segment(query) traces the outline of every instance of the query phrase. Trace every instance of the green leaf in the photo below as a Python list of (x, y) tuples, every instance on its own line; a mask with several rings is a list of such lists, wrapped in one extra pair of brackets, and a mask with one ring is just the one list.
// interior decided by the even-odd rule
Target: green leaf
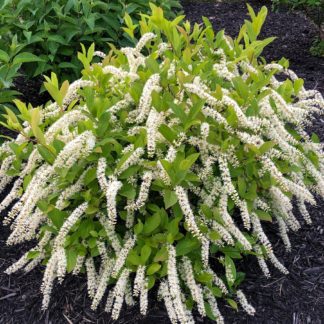
[(311, 139), (313, 143), (320, 143), (320, 140), (317, 134), (313, 133), (312, 132)]
[(119, 192), (120, 195), (128, 198), (129, 199), (134, 199), (136, 196), (136, 191), (133, 185), (126, 183), (122, 186), (122, 187)]
[(149, 289), (153, 288), (155, 284), (155, 280), (154, 276), (149, 276), (147, 279), (147, 288)]
[(6, 63), (8, 63), (10, 59), (9, 55), (4, 51), (2, 50), (0, 50), (0, 61), (2, 61)]
[(295, 94), (298, 94), (299, 92), (302, 88), (304, 84), (304, 80), (299, 78), (295, 80), (294, 83), (294, 88)]
[(54, 210), (48, 213), (47, 215), (50, 219), (54, 225), (57, 229), (61, 228), (67, 215), (67, 213), (63, 211), (56, 209), (54, 209)]
[(23, 53), (19, 53), (13, 60), (13, 65), (25, 63), (30, 62), (43, 62), (44, 60), (33, 54), (28, 52), (21, 52)]
[(149, 234), (155, 230), (156, 229), (157, 229), (161, 222), (161, 218), (159, 213), (155, 213), (154, 215), (150, 216), (148, 216), (144, 225), (143, 232), (145, 234)]
[(234, 263), (232, 259), (227, 255), (225, 255), (225, 260), (226, 278), (229, 285), (230, 286), (232, 286), (234, 283), (236, 279), (236, 268)]
[(257, 215), (259, 219), (266, 221), (272, 222), (272, 217), (269, 213), (262, 210), (256, 210), (255, 212)]
[(196, 153), (192, 154), (188, 157), (182, 161), (181, 160), (180, 166), (180, 170), (185, 171), (189, 170), (191, 167), (196, 161), (199, 158), (200, 154), (201, 153)]
[(163, 124), (159, 127), (159, 131), (171, 144), (177, 138), (177, 134), (170, 128), (167, 125)]
[(205, 306), (206, 314), (208, 317), (209, 318), (213, 321), (216, 321), (216, 318), (209, 303), (205, 302), (204, 305)]
[(54, 163), (56, 156), (46, 147), (42, 145), (38, 145), (37, 148), (40, 154), (44, 159), (46, 162), (52, 165)]
[(201, 282), (202, 283), (211, 283), (213, 278), (212, 274), (208, 273), (210, 272), (203, 271), (205, 272), (199, 272), (196, 276), (197, 281)]
[(127, 262), (131, 263), (131, 264), (136, 266), (141, 265), (141, 260), (139, 256), (138, 255), (135, 250), (131, 250), (127, 257)]
[(264, 143), (263, 143), (259, 149), (259, 151), (261, 155), (265, 153), (275, 146), (277, 144), (273, 141), (269, 141)]
[(134, 227), (134, 232), (136, 235), (140, 234), (143, 230), (143, 226), (144, 228), (143, 224), (139, 218), (138, 222)]
[(29, 251), (27, 255), (27, 259), (30, 260), (34, 259), (40, 255), (40, 251)]
[(198, 240), (194, 238), (184, 238), (177, 243), (176, 248), (176, 252), (177, 256), (181, 256), (189, 254), (191, 252), (199, 247), (199, 245), (200, 245)]
[(168, 252), (166, 247), (164, 245), (162, 248), (158, 250), (153, 260), (155, 262), (162, 262), (167, 260), (168, 258)]
[(150, 246), (146, 245), (144, 245), (141, 250), (141, 258), (140, 256), (142, 264), (145, 265), (145, 264), (149, 258), (151, 254), (152, 250)]
[(67, 267), (67, 271), (68, 273), (72, 272), (75, 266), (77, 261), (77, 257), (78, 255), (75, 249), (73, 248), (71, 248), (66, 251)]
[(246, 183), (243, 177), (238, 177), (238, 192), (241, 198), (242, 196), (242, 199), (245, 195), (246, 191)]
[(226, 299), (226, 300), (231, 307), (236, 310), (238, 310), (238, 306), (236, 302), (232, 299), (228, 299), (230, 298)]
[(159, 263), (154, 263), (150, 265), (147, 270), (147, 275), (151, 275), (155, 273), (160, 270), (161, 266), (161, 264)]
[(165, 209), (167, 209), (176, 204), (178, 200), (175, 192), (170, 190), (164, 190), (163, 193), (164, 202), (165, 206)]

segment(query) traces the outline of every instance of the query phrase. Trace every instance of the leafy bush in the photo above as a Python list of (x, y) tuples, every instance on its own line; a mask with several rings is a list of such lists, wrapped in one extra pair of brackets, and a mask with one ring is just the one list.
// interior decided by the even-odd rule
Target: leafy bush
[(294, 9), (304, 7), (319, 7), (323, 5), (322, 1), (320, 0), (272, 0), (274, 6), (285, 5), (287, 5)]
[(313, 56), (324, 57), (324, 40), (318, 39), (316, 39), (313, 43), (311, 49), (310, 47), (310, 51)]
[[(16, 101), (20, 115), (7, 114), (7, 127), (21, 134), (1, 147), (1, 190), (14, 181), (12, 188), (0, 205), (2, 211), (16, 200), (3, 222), (11, 225), (12, 231), (6, 243), (15, 244), (37, 238), (38, 244), (5, 271), (9, 274), (21, 268), (28, 272), (41, 263), (46, 265), (42, 286), (44, 309), (48, 307), (52, 287), (56, 278), (60, 283), (66, 275), (86, 272), (92, 308), (96, 309), (109, 285), (106, 310), (111, 312), (114, 319), (118, 318), (123, 303), (134, 305), (134, 297), (139, 299), (141, 313), (146, 314), (148, 306), (148, 290), (158, 287), (158, 298), (164, 300), (171, 322), (193, 323), (191, 308), (196, 307), (201, 315), (223, 323), (216, 299), (223, 297), (232, 307), (237, 308), (237, 300), (250, 315), (254, 313), (243, 292), (236, 289), (245, 276), (236, 269), (235, 261), (249, 255), (256, 257), (265, 276), (270, 276), (268, 261), (285, 274), (286, 269), (275, 256), (271, 243), (262, 229), (263, 222), (275, 222), (286, 248), (291, 249), (287, 231), (296, 231), (301, 225), (293, 214), (292, 198), (294, 198), (306, 222), (312, 223), (305, 204), (316, 204), (311, 191), (324, 197), (323, 158), (317, 136), (309, 137), (303, 128), (312, 113), (319, 112), (324, 105), (321, 95), (315, 91), (306, 91), (301, 80), (289, 68), (286, 60), (267, 65), (260, 57), (262, 50), (273, 39), (257, 40), (267, 13), (265, 6), (257, 16), (249, 6), (251, 21), (246, 21), (235, 41), (220, 31), (215, 35), (209, 21), (204, 19), (205, 27), (184, 22), (181, 16), (172, 21), (165, 20), (162, 9), (153, 6), (152, 16), (143, 15), (138, 27), (142, 36), (134, 48), (112, 49), (107, 56), (91, 47), (78, 55), (84, 66), (83, 78), (70, 84), (66, 81), (60, 86), (55, 74), (48, 78), (45, 86), (56, 101), (41, 109)], [(102, 63), (90, 64), (95, 54), (103, 57)], [(285, 81), (276, 80), (276, 73), (288, 75)], [(127, 26), (130, 36), (134, 26), (128, 19)]]
[[(77, 59), (76, 52), (82, 42), (88, 47), (92, 42), (96, 42), (97, 47), (102, 50), (107, 50), (109, 42), (115, 44), (125, 45), (127, 41), (122, 34), (121, 24), (126, 13), (138, 20), (140, 12), (147, 13), (149, 9), (149, 2), (145, 0), (95, 0), (91, 1), (79, 0), (62, 0), (50, 1), (38, 0), (32, 1), (0, 0), (0, 48), (4, 50), (8, 48), (13, 35), (18, 38), (18, 43), (28, 52), (38, 56), (38, 60), (24, 65), (24, 71), (30, 76), (35, 76), (51, 70), (70, 80), (80, 77), (81, 66)], [(174, 16), (173, 9), (180, 6), (178, 0), (154, 0), (150, 2), (163, 6), (168, 17)]]
[(16, 91), (9, 88), (13, 87), (13, 82), (16, 77), (19, 76), (19, 70), (24, 62), (37, 61), (37, 57), (30, 53), (22, 52), (24, 46), (17, 43), (17, 37), (13, 37), (12, 41), (8, 50), (8, 53), (0, 49), (0, 113), (3, 113), (4, 107), (11, 103), (14, 98), (20, 93)]

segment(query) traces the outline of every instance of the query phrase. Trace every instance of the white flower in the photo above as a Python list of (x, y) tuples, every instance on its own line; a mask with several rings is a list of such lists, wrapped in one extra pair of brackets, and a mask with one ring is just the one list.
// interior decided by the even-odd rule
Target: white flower
[(172, 299), (175, 311), (178, 319), (180, 323), (186, 323), (186, 319), (187, 319), (185, 306), (182, 302), (181, 297), (181, 293), (179, 280), (177, 271), (176, 262), (176, 253), (175, 249), (172, 245), (168, 245), (168, 283), (169, 287), (170, 295)]
[(7, 196), (1, 201), (0, 206), (0, 213), (10, 205), (14, 200), (18, 198), (18, 194), (23, 182), (23, 180), (22, 178), (18, 178), (15, 182), (11, 190)]
[(262, 255), (262, 251), (260, 247), (261, 246), (256, 245), (255, 244), (254, 249), (257, 254), (257, 257), (258, 263), (262, 271), (265, 276), (265, 277), (270, 278), (270, 272), (265, 260), (264, 256)]
[(57, 201), (55, 205), (56, 208), (60, 210), (63, 210), (65, 206), (65, 202), (75, 194), (81, 191), (84, 185), (84, 179), (89, 169), (87, 169), (74, 184), (70, 186), (63, 190)]
[(134, 205), (132, 205), (130, 206), (134, 209), (139, 209), (144, 206), (148, 198), (150, 186), (153, 179), (153, 173), (150, 171), (146, 171), (143, 176), (143, 180), (141, 185), (138, 197)]
[(112, 272), (112, 277), (115, 278), (117, 277), (120, 271), (124, 265), (129, 252), (134, 247), (136, 240), (136, 236), (132, 237), (130, 237), (125, 243), (123, 247), (119, 252)]
[(80, 272), (83, 266), (85, 260), (85, 256), (83, 255), (78, 255), (77, 258), (76, 263), (72, 272), (73, 275), (78, 275)]
[(55, 160), (53, 165), (53, 169), (57, 168), (61, 168), (63, 167), (68, 168), (72, 166), (78, 159), (87, 157), (92, 151), (95, 145), (96, 141), (95, 137), (91, 131), (85, 131), (73, 140), (67, 144), (59, 154)]
[(273, 252), (268, 252), (268, 257), (269, 259), (276, 268), (284, 274), (288, 274), (289, 272), (280, 262), (276, 257)]
[(147, 313), (148, 305), (148, 290), (147, 285), (145, 280), (143, 287), (142, 285), (142, 288), (140, 294), (140, 312), (144, 317)]
[(112, 319), (117, 320), (119, 316), (124, 300), (125, 292), (127, 285), (129, 275), (130, 271), (128, 269), (124, 269), (119, 278), (114, 288), (113, 294), (114, 302), (112, 312)]
[(186, 284), (190, 290), (191, 295), (193, 299), (197, 304), (198, 310), (201, 316), (205, 317), (206, 313), (204, 303), (204, 299), (201, 287), (200, 285), (196, 283), (192, 266), (190, 259), (188, 257), (184, 256), (182, 259), (181, 275)]
[(174, 304), (173, 303), (168, 284), (166, 281), (162, 280), (159, 287), (158, 295), (160, 299), (163, 299), (167, 310), (168, 316), (172, 324), (177, 324), (178, 322), (177, 316)]
[(252, 222), (253, 232), (264, 246), (266, 248), (267, 252), (272, 252), (272, 246), (268, 238), (264, 232), (259, 218), (255, 213), (252, 213), (251, 218)]
[(219, 161), (219, 165), (221, 172), (221, 177), (225, 188), (224, 188), (227, 193), (228, 193), (235, 203), (240, 209), (243, 222), (246, 229), (250, 229), (250, 222), (251, 222), (249, 213), (247, 209), (247, 205), (245, 201), (240, 199), (240, 198), (232, 183), (231, 178), (230, 172), (228, 167), (226, 159), (224, 157), (220, 156), (218, 160)]
[(145, 286), (145, 275), (146, 267), (142, 265), (141, 265), (137, 267), (136, 275), (134, 281), (133, 295), (134, 297), (138, 297), (143, 286)]
[(300, 200), (298, 200), (297, 203), (298, 207), (300, 212), (307, 224), (312, 224), (312, 221), (309, 213), (304, 202)]
[(126, 108), (133, 103), (133, 101), (132, 97), (128, 94), (126, 94), (124, 98), (125, 99), (123, 99), (115, 104), (109, 108), (108, 109), (108, 110), (111, 114), (115, 114), (121, 110), (125, 108)]
[(95, 268), (94, 261), (92, 257), (88, 257), (85, 262), (87, 278), (87, 287), (88, 293), (91, 298), (94, 298), (95, 296), (98, 283), (98, 276)]
[(246, 250), (251, 250), (252, 248), (251, 244), (250, 244), (240, 230), (235, 226), (234, 222), (231, 217), (228, 213), (227, 208), (227, 196), (226, 194), (222, 194), (219, 204), (220, 214), (224, 222), (225, 226), (226, 229), (243, 245)]
[(51, 292), (52, 290), (54, 281), (56, 277), (57, 261), (57, 254), (54, 253), (47, 263), (43, 278), (42, 287), (41, 285), (41, 290), (43, 294), (42, 306), (42, 310), (43, 310), (47, 309), (49, 304)]
[(65, 251), (64, 247), (59, 247), (55, 253), (56, 253), (57, 265), (57, 276), (59, 283), (62, 283), (66, 273), (67, 262), (66, 258)]
[(138, 114), (136, 118), (136, 122), (139, 123), (143, 122), (148, 115), (151, 108), (152, 98), (152, 92), (155, 91), (160, 91), (161, 89), (159, 85), (160, 81), (160, 76), (157, 74), (153, 74), (146, 82), (144, 86), (142, 94), (140, 100), (138, 110)]
[(139, 41), (138, 42), (135, 48), (135, 49), (137, 52), (141, 52), (144, 46), (150, 41), (156, 38), (156, 35), (153, 33), (149, 32), (144, 34), (143, 34)]
[(111, 65), (108, 65), (103, 67), (103, 73), (106, 74), (111, 74), (115, 77), (123, 80), (127, 78), (130, 78), (131, 81), (134, 81), (138, 79), (139, 77), (136, 73), (128, 72), (116, 67)]
[(88, 205), (87, 201), (76, 208), (70, 215), (66, 220), (60, 229), (58, 234), (55, 239), (54, 244), (54, 252), (60, 247), (64, 245), (65, 239), (70, 230), (73, 226), (81, 217), (84, 213), (88, 206)]
[(148, 155), (149, 157), (153, 157), (155, 152), (156, 146), (156, 142), (158, 134), (158, 129), (162, 121), (162, 117), (154, 108), (152, 109), (151, 109), (147, 119), (146, 125), (147, 133), (147, 147)]
[(103, 214), (99, 214), (99, 216), (98, 216), (100, 224), (102, 225), (105, 230), (109, 241), (111, 245), (117, 254), (121, 249), (121, 245), (120, 242), (116, 233), (113, 225), (109, 221)]
[(111, 275), (114, 263), (112, 259), (107, 258), (104, 263), (103, 269), (102, 273), (98, 279), (98, 285), (95, 293), (93, 299), (91, 306), (91, 309), (95, 310), (98, 306), (103, 297), (104, 294), (108, 285), (108, 281)]
[(97, 56), (104, 59), (106, 56), (106, 54), (100, 51), (95, 51), (94, 54), (94, 56)]
[(94, 82), (88, 80), (84, 80), (80, 79), (75, 81), (70, 85), (66, 94), (63, 101), (63, 105), (64, 109), (65, 109), (69, 106), (71, 102), (78, 98), (78, 90), (81, 88), (89, 86), (94, 86)]
[(123, 171), (127, 170), (130, 166), (134, 165), (139, 162), (140, 158), (144, 153), (144, 149), (140, 147), (134, 150), (134, 151), (124, 163), (115, 171), (116, 175), (120, 175)]
[(106, 194), (107, 204), (107, 213), (110, 224), (113, 226), (116, 224), (117, 220), (117, 216), (116, 199), (118, 191), (120, 190), (122, 186), (122, 182), (118, 181), (115, 177), (111, 177), (111, 179), (109, 180), (107, 189), (105, 193)]
[(50, 126), (44, 135), (47, 143), (50, 144), (54, 139), (57, 134), (62, 131), (63, 128), (66, 128), (70, 126), (75, 124), (81, 120), (84, 120), (88, 118), (78, 109), (76, 109), (67, 112), (54, 123)]
[(196, 223), (194, 215), (189, 202), (187, 194), (184, 189), (180, 186), (176, 186), (175, 190), (178, 200), (180, 206), (183, 213), (190, 232), (201, 241), (205, 240), (203, 235), (200, 231)]
[(205, 287), (204, 289), (204, 293), (211, 308), (211, 310), (216, 319), (216, 323), (219, 324), (224, 324), (224, 320), (218, 308), (217, 302), (215, 297), (213, 295), (209, 288)]
[(244, 293), (240, 290), (238, 290), (237, 293), (237, 297), (239, 302), (243, 308), (248, 314), (253, 316), (255, 314), (255, 310), (248, 302)]
[(278, 222), (279, 228), (279, 232), (282, 239), (284, 243), (286, 250), (286, 251), (290, 252), (291, 250), (291, 244), (287, 233), (288, 231), (287, 225), (286, 224), (283, 219), (279, 216), (276, 217), (276, 218)]

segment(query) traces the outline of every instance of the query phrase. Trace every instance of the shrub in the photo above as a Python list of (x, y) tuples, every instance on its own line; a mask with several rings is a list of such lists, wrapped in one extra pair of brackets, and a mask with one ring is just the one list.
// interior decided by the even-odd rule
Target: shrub
[[(108, 42), (123, 45), (127, 44), (127, 40), (123, 36), (121, 27), (122, 19), (126, 13), (136, 19), (140, 18), (140, 13), (147, 13), (149, 9), (149, 2), (145, 0), (113, 0), (96, 0), (92, 1), (76, 0), (70, 0), (42, 1), (44, 0), (26, 1), (7, 0), (9, 1), (0, 1), (0, 49), (8, 50), (12, 36), (17, 37), (18, 43), (24, 47), (24, 51), (37, 55), (38, 59), (23, 65), (24, 71), (30, 76), (36, 76), (50, 70), (70, 80), (80, 77), (81, 66), (77, 60), (76, 53), (82, 43), (88, 46), (94, 41), (98, 49), (107, 50)], [(180, 7), (178, 0), (154, 0), (150, 2), (163, 6), (167, 16), (174, 17), (173, 9)]]
[[(267, 13), (265, 6), (257, 16), (249, 6), (251, 21), (246, 21), (236, 39), (232, 40), (221, 31), (215, 35), (209, 21), (204, 19), (205, 27), (184, 22), (181, 16), (172, 21), (165, 20), (161, 8), (153, 6), (152, 16), (143, 15), (139, 25), (141, 38), (134, 48), (112, 49), (107, 56), (91, 47), (78, 55), (84, 65), (83, 78), (70, 84), (66, 80), (60, 87), (55, 73), (48, 79), (45, 86), (56, 101), (41, 109), (16, 101), (20, 115), (7, 114), (7, 127), (20, 133), (16, 139), (6, 142), (1, 148), (1, 190), (13, 181), (12, 189), (0, 204), (1, 211), (17, 200), (4, 220), (13, 229), (6, 243), (15, 244), (37, 238), (38, 244), (5, 271), (9, 274), (23, 268), (28, 272), (40, 263), (46, 264), (42, 286), (44, 309), (48, 307), (52, 287), (56, 278), (60, 283), (68, 273), (86, 272), (93, 310), (97, 307), (110, 285), (106, 308), (117, 319), (123, 304), (134, 305), (133, 297), (139, 298), (141, 314), (146, 314), (148, 306), (148, 291), (157, 286), (158, 298), (164, 300), (171, 322), (193, 323), (191, 309), (195, 306), (200, 314), (222, 322), (216, 298), (224, 297), (233, 308), (237, 308), (236, 299), (250, 315), (255, 312), (238, 286), (245, 276), (236, 270), (235, 261), (249, 255), (256, 257), (265, 276), (270, 276), (267, 261), (286, 274), (286, 269), (275, 256), (271, 243), (262, 229), (263, 222), (275, 222), (286, 248), (291, 249), (287, 231), (296, 231), (301, 225), (292, 213), (294, 198), (306, 222), (312, 223), (305, 204), (316, 204), (311, 191), (323, 196), (323, 155), (316, 134), (309, 137), (303, 129), (311, 114), (323, 108), (323, 99), (318, 92), (305, 90), (302, 82), (288, 67), (287, 61), (266, 64), (260, 56), (262, 50), (272, 39), (256, 40)], [(104, 58), (101, 64), (90, 64), (95, 54)], [(277, 73), (286, 74), (286, 81), (277, 81)], [(129, 30), (133, 30), (133, 23), (127, 20)]]
[(19, 76), (19, 70), (24, 62), (37, 61), (37, 57), (30, 53), (22, 52), (24, 45), (18, 44), (17, 37), (13, 37), (12, 41), (8, 50), (8, 52), (0, 49), (0, 113), (3, 113), (5, 106), (8, 106), (16, 96), (20, 94), (20, 93), (12, 89), (14, 79)]

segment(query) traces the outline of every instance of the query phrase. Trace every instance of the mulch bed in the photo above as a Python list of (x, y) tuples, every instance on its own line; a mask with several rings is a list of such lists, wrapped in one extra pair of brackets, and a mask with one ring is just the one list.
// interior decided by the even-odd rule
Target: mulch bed
[[(241, 311), (236, 312), (221, 302), (221, 311), (227, 323), (285, 323), (302, 324), (306, 323), (319, 324), (324, 320), (324, 201), (318, 201), (318, 205), (311, 209), (313, 226), (304, 225), (299, 232), (291, 234), (292, 252), (287, 254), (277, 234), (276, 225), (269, 225), (266, 230), (273, 245), (277, 256), (291, 272), (287, 277), (272, 268), (272, 277), (269, 281), (263, 277), (254, 258), (244, 260), (240, 265), (240, 270), (248, 273), (242, 288), (257, 310), (255, 317), (250, 317)], [(109, 316), (101, 309), (95, 313), (90, 310), (90, 303), (86, 291), (86, 282), (84, 277), (68, 277), (61, 286), (55, 285), (49, 310), (45, 312), (40, 312), (41, 295), (39, 289), (42, 276), (42, 269), (35, 270), (28, 274), (21, 273), (9, 276), (2, 274), (4, 270), (32, 245), (28, 244), (11, 247), (4, 245), (10, 231), (6, 227), (0, 226), (0, 324), (65, 323), (113, 323)], [(324, 60), (310, 56), (309, 50), (312, 40), (316, 35), (315, 26), (301, 13), (282, 11), (276, 13), (270, 12), (261, 37), (277, 36), (276, 41), (265, 50), (264, 54), (268, 62), (284, 56), (290, 60), (291, 66), (299, 76), (305, 78), (307, 88), (315, 88), (324, 93)], [(236, 36), (240, 26), (247, 17), (245, 2), (224, 3), (214, 2), (193, 2), (184, 4), (185, 13), (190, 21), (200, 21), (200, 16), (204, 15), (210, 18), (216, 30), (224, 28), (229, 35)], [(140, 315), (137, 307), (123, 310), (121, 318), (115, 323), (169, 323), (164, 306), (155, 302), (152, 296), (150, 300), (149, 314), (144, 318)], [(46, 96), (39, 96), (34, 89), (39, 82), (29, 84), (19, 79), (16, 85), (24, 95), (23, 99), (38, 105), (47, 100)], [(323, 116), (316, 119), (310, 131), (315, 131), (324, 142)], [(265, 1), (248, 1), (257, 11)], [(197, 318), (197, 323), (209, 323), (210, 321)], [(6, 132), (0, 128), (1, 135)]]

